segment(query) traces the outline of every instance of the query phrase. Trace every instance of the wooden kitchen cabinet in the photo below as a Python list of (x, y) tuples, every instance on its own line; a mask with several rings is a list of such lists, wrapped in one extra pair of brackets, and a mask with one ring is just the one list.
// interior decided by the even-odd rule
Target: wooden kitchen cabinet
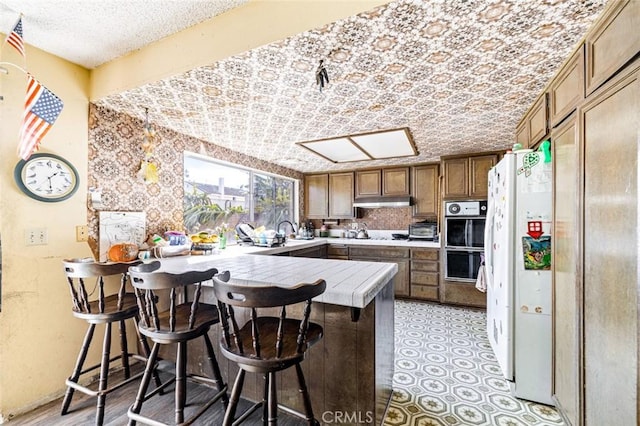
[(529, 129), (526, 122), (521, 122), (518, 126), (516, 130), (516, 143), (519, 143), (522, 147), (526, 147), (528, 145), (529, 141)]
[(289, 252), (289, 256), (295, 257), (318, 258), (322, 258), (327, 259), (327, 245), (322, 245), (320, 246), (312, 247), (295, 250)]
[(412, 174), (413, 213), (413, 217), (423, 218), (424, 217), (437, 218), (439, 209), (439, 164), (430, 164), (413, 167)]
[(548, 100), (547, 93), (543, 92), (536, 100), (532, 106), (521, 120), (516, 129), (516, 138), (523, 148), (533, 148), (547, 136), (549, 131), (548, 118)]
[(351, 246), (349, 249), (349, 256), (350, 260), (355, 260), (379, 262), (397, 263), (398, 267), (398, 271), (395, 278), (394, 287), (394, 293), (396, 297), (410, 297), (410, 253), (408, 248), (369, 246)]
[(411, 248), (411, 265), (410, 288), (410, 294), (411, 298), (424, 300), (439, 301), (439, 249), (433, 249)]
[[(640, 130), (640, 60), (639, 58), (618, 75), (594, 92), (579, 109), (583, 150), (583, 211), (582, 230), (583, 252), (580, 258), (583, 262), (583, 314), (581, 320), (584, 325), (582, 358), (583, 362), (584, 421), (583, 425), (605, 425), (615, 418), (615, 423), (622, 425), (639, 425), (638, 408), (640, 401), (638, 378), (640, 353), (639, 348), (639, 311), (638, 302), (640, 283), (638, 276), (638, 137)], [(625, 35), (619, 34), (618, 41), (630, 36), (640, 41), (637, 24)]]
[(321, 219), (328, 218), (329, 208), (329, 174), (318, 174), (316, 175), (306, 175), (304, 178), (304, 189), (305, 211), (305, 216), (310, 219)]
[(561, 69), (557, 75), (552, 81), (549, 87), (549, 115), (550, 127), (555, 127), (574, 111), (579, 103), (584, 99), (585, 95), (584, 70), (584, 45), (581, 45), (574, 53)]
[(554, 175), (553, 204), (554, 230), (552, 234), (553, 282), (552, 312), (554, 328), (553, 339), (553, 381), (554, 397), (562, 408), (567, 419), (574, 425), (582, 424), (578, 421), (581, 402), (580, 370), (582, 372), (582, 363), (579, 346), (581, 331), (580, 319), (582, 315), (581, 303), (582, 283), (579, 272), (582, 266), (577, 248), (581, 243), (580, 225), (579, 203), (579, 133), (577, 116), (573, 114), (559, 126), (551, 131)]
[(329, 212), (328, 217), (333, 219), (354, 218), (354, 212), (353, 204), (354, 200), (354, 172), (347, 172), (345, 173), (335, 173), (329, 174), (329, 185), (328, 198), (329, 196), (328, 208)]
[(469, 173), (469, 164), (467, 156), (460, 158), (443, 159), (444, 185), (444, 198), (467, 198), (469, 193), (469, 181), (468, 177)]
[(375, 170), (359, 170), (355, 172), (355, 198), (378, 196), (381, 194), (381, 182), (382, 176), (380, 168)]
[(310, 219), (322, 219), (333, 218), (337, 219), (354, 218), (354, 212), (353, 204), (354, 198), (354, 176), (353, 172), (347, 172), (345, 173), (319, 174), (317, 175), (305, 175), (304, 181), (305, 185), (305, 216)]
[(599, 87), (608, 80), (640, 51), (640, 37), (637, 36), (640, 25), (640, 0), (623, 0), (615, 2), (589, 32), (585, 40), (586, 72), (586, 91), (587, 95), (592, 93)]
[(498, 154), (487, 154), (485, 155), (466, 157), (444, 158), (442, 162), (444, 174), (444, 185), (443, 198), (448, 199), (482, 199), (487, 198), (488, 172), (498, 161)]
[(349, 260), (349, 248), (347, 245), (339, 244), (329, 244), (327, 248), (327, 258), (330, 259)]
[(359, 198), (379, 196), (410, 196), (410, 167), (394, 167), (392, 168), (370, 170), (359, 170), (355, 172), (355, 199)]
[(382, 196), (410, 196), (410, 167), (397, 167), (395, 168), (388, 168), (382, 169)]
[(488, 171), (498, 162), (498, 156), (494, 154), (495, 155), (488, 155), (473, 157), (469, 157), (469, 198), (487, 198), (488, 184)]

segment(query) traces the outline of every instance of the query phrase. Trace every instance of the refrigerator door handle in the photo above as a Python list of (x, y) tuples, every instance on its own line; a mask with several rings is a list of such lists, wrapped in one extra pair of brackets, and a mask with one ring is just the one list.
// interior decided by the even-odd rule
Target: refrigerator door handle
[(485, 271), (487, 284), (489, 286), (493, 286), (493, 248), (494, 218), (495, 214), (494, 199), (491, 193), (489, 194), (488, 201), (487, 212), (484, 236)]

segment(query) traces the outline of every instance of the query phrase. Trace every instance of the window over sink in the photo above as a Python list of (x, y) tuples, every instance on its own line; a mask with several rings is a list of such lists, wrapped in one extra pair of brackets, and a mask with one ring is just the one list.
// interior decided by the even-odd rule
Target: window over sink
[(269, 229), (276, 229), (277, 224), (285, 220), (295, 223), (298, 219), (297, 214), (298, 184), (296, 180), (258, 170), (252, 169), (198, 154), (184, 152), (184, 223), (186, 230), (190, 233), (227, 226), (228, 237), (232, 237), (235, 233), (234, 229), (237, 224), (243, 222), (258, 226), (262, 225)]

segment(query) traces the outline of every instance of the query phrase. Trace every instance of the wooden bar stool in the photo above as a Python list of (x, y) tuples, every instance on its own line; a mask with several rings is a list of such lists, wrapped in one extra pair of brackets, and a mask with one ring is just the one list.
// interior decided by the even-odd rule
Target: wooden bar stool
[[(106, 395), (142, 376), (142, 372), (131, 376), (129, 359), (132, 358), (146, 362), (150, 351), (145, 337), (138, 332), (138, 310), (135, 295), (126, 291), (129, 267), (140, 262), (128, 263), (97, 263), (92, 258), (63, 260), (63, 263), (69, 286), (73, 305), (72, 310), (73, 315), (88, 322), (89, 324), (73, 373), (66, 381), (67, 388), (63, 401), (61, 415), (67, 415), (75, 390), (97, 397), (96, 425), (103, 425)], [(105, 325), (101, 363), (84, 369), (83, 368), (97, 323)], [(128, 352), (125, 320), (134, 319), (140, 345), (144, 355), (133, 354)], [(109, 363), (121, 359), (125, 379), (108, 388)], [(111, 340), (111, 325), (115, 322), (119, 323), (121, 352), (117, 357), (110, 358)], [(97, 391), (78, 383), (81, 376), (99, 368), (100, 372)], [(116, 294), (105, 295), (105, 278), (112, 276), (120, 279), (120, 287)], [(92, 291), (98, 291), (96, 300), (90, 300), (84, 281), (96, 278), (96, 284)], [(156, 384), (160, 386), (160, 381), (154, 369)]]
[[(220, 321), (217, 306), (200, 302), (202, 282), (211, 280), (218, 271), (214, 268), (204, 271), (191, 271), (179, 274), (159, 272), (160, 262), (156, 261), (151, 263), (134, 266), (129, 269), (141, 314), (139, 328), (141, 333), (151, 339), (154, 343), (135, 401), (128, 410), (129, 425), (135, 425), (137, 421), (154, 425), (165, 424), (140, 414), (142, 404), (170, 384), (175, 382), (175, 424), (191, 424), (218, 400), (222, 400), (225, 408), (228, 404), (227, 387), (223, 381), (208, 333), (211, 326)], [(146, 393), (160, 346), (173, 343), (177, 344), (175, 377), (150, 393)], [(204, 338), (209, 364), (213, 374), (213, 379), (201, 375), (187, 374), (187, 342), (200, 337)], [(217, 393), (192, 416), (188, 420), (184, 420), (184, 410), (187, 401), (186, 386), (187, 379), (207, 385), (216, 385)], [(187, 287), (193, 287), (192, 301), (188, 302)], [(220, 280), (229, 280), (229, 271), (220, 275)], [(165, 310), (160, 310), (158, 306), (170, 306)]]
[[(276, 373), (295, 365), (300, 393), (303, 399), (305, 414), (298, 413), (287, 407), (282, 407), (285, 411), (303, 418), (311, 425), (320, 425), (314, 416), (310, 399), (302, 369), (300, 365), (308, 348), (321, 339), (323, 331), (321, 326), (309, 321), (311, 309), (311, 299), (323, 293), (326, 287), (325, 280), (319, 280), (314, 283), (301, 283), (292, 288), (273, 287), (254, 287), (231, 284), (214, 277), (214, 291), (219, 303), (223, 333), (220, 344), (224, 356), (237, 363), (240, 369), (236, 377), (223, 424), (225, 426), (241, 424), (253, 412), (262, 405), (263, 424), (277, 425), (277, 415), (278, 405), (277, 398)], [(265, 389), (263, 401), (256, 403), (236, 419), (235, 414), (242, 390), (246, 371), (264, 374), (265, 380)], [(286, 306), (306, 301), (302, 319), (287, 318)], [(250, 319), (240, 328), (237, 322), (233, 307), (250, 308)], [(257, 308), (272, 308), (280, 306), (279, 317), (259, 315)]]

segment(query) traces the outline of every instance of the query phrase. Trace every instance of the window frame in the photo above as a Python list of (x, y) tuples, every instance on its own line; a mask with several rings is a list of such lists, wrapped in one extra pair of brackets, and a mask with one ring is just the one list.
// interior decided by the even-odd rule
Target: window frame
[[(248, 192), (249, 202), (249, 221), (254, 225), (255, 217), (255, 184), (254, 175), (258, 174), (291, 181), (293, 190), (292, 197), (293, 222), (297, 224), (300, 220), (299, 202), (300, 198), (300, 183), (298, 179), (293, 178), (234, 163), (205, 155), (189, 151), (183, 151), (183, 166), (182, 181), (183, 189), (185, 184), (184, 177), (186, 169), (185, 164), (185, 160), (187, 156), (215, 165), (223, 166), (245, 171), (249, 173), (249, 188)], [(184, 204), (183, 209), (184, 212)]]

